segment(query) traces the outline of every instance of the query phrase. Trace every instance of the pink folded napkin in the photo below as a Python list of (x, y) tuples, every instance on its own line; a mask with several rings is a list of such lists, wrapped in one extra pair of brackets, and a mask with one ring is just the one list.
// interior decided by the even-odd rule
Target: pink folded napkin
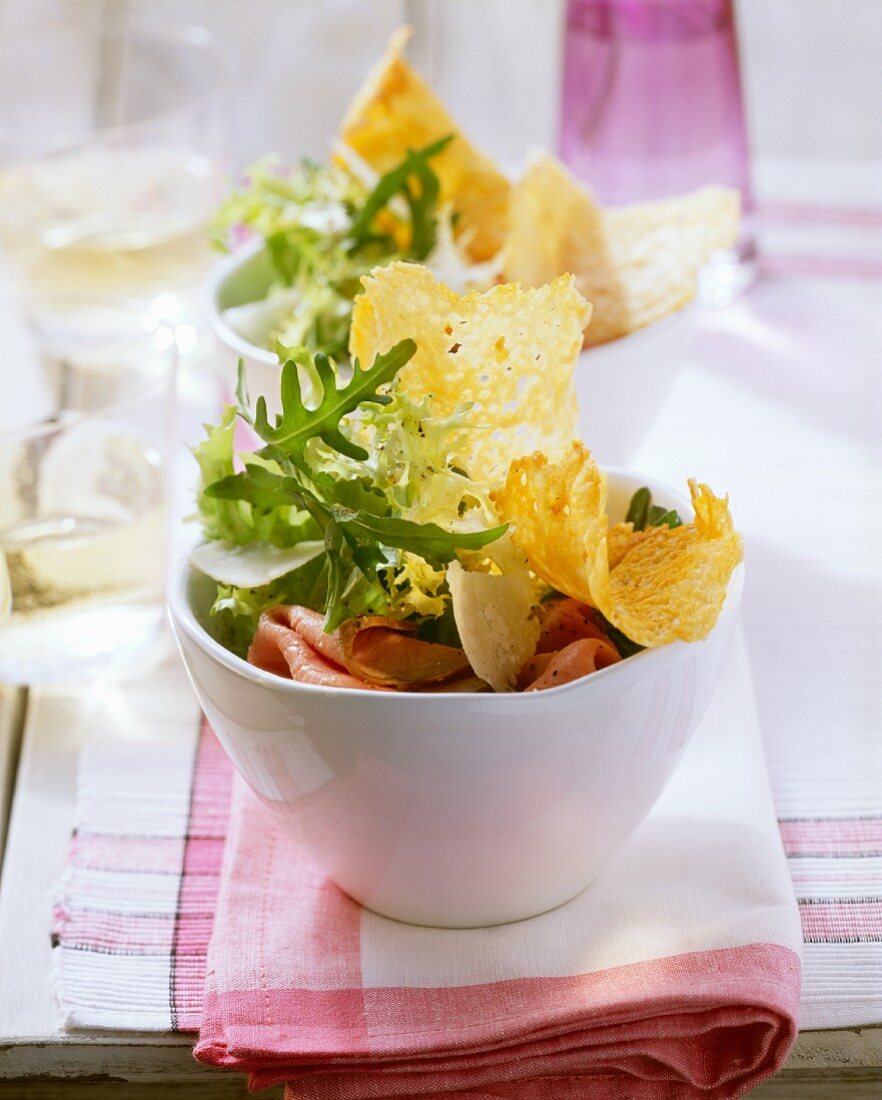
[(517, 924), (474, 930), (440, 930), (403, 925), (363, 910), (334, 886), (240, 783), (236, 782), (209, 959), (202, 1026), (195, 1054), (202, 1062), (246, 1071), (255, 1089), (285, 1080), (298, 1100), (351, 1100), (397, 1096), (580, 1097), (738, 1097), (779, 1068), (795, 1035), (799, 987), (800, 926), (770, 799), (744, 647), (740, 642), (720, 690), (680, 769), (656, 809), (607, 869), (582, 895), (555, 911)]

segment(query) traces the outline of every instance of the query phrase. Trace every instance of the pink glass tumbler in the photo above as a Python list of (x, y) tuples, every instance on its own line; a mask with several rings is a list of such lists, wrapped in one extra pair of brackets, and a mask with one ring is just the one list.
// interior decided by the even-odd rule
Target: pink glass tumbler
[[(568, 0), (562, 91), (560, 150), (562, 158), (605, 204), (621, 204), (682, 194), (708, 184), (725, 184), (740, 190), (745, 214), (751, 211), (748, 149), (732, 0)], [(747, 233), (739, 246), (737, 259), (751, 259), (754, 252)]]
[(561, 151), (563, 158), (605, 203), (615, 204), (674, 195), (710, 183), (727, 184), (749, 193), (747, 146), (736, 37), (731, 0), (568, 0), (563, 85)]

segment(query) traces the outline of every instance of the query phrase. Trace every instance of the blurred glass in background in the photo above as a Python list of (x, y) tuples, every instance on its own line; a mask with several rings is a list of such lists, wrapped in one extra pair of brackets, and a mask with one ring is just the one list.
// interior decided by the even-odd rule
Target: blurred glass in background
[(577, 175), (590, 184), (603, 203), (620, 204), (677, 195), (711, 182), (739, 188), (747, 204), (750, 200), (748, 154), (735, 28), (731, 0), (568, 0), (562, 99), (561, 154)]
[(623, 204), (683, 194), (709, 184), (727, 185), (741, 191), (745, 229), (735, 256), (721, 257), (710, 296), (723, 301), (752, 277), (753, 246), (751, 222), (752, 201), (750, 167), (736, 28), (731, 0), (567, 0), (561, 99), (560, 155), (605, 205)]
[(31, 291), (107, 292), (152, 300), (163, 294), (157, 311), (175, 321), (176, 304), (168, 294), (194, 300), (194, 289), (212, 258), (204, 228), (225, 185), (220, 169), (225, 157), (224, 93), (229, 69), (227, 54), (201, 28), (142, 29), (132, 20), (128, 4), (108, 4), (90, 21), (53, 20), (18, 27), (0, 39), (0, 246), (10, 279)]
[(0, 304), (0, 356), (8, 367), (0, 375), (0, 683), (47, 683), (125, 670), (161, 636), (164, 618), (169, 463), (175, 424), (174, 378), (177, 353), (173, 329), (157, 322), (140, 304), (109, 296), (34, 296)]

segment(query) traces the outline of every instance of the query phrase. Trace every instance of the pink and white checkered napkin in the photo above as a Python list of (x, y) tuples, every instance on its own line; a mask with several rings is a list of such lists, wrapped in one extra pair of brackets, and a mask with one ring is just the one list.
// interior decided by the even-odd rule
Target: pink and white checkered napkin
[(103, 732), (88, 743), (80, 763), (76, 827), (53, 912), (53, 961), (55, 989), (66, 1027), (125, 1030), (196, 1031), (201, 1020), (207, 949), (212, 927), (227, 823), (233, 768), (210, 729), (194, 725), (189, 735), (179, 727), (173, 737), (134, 739)]
[(247, 1071), (254, 1088), (287, 1081), (298, 1100), (359, 1100), (393, 1096), (488, 1095), (508, 1097), (738, 1097), (779, 1067), (795, 1034), (799, 987), (799, 922), (771, 803), (743, 645), (739, 647), (710, 711), (674, 780), (651, 816), (595, 883), (573, 902), (533, 920), (492, 928), (450, 931), (402, 925), (363, 910), (335, 887), (283, 833), (275, 820), (237, 780), (207, 975), (205, 1006), (196, 1057), (207, 1063)]

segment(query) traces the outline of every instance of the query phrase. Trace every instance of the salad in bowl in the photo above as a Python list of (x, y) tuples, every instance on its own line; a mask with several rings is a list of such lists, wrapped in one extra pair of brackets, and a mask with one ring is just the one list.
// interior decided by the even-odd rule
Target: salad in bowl
[[(670, 364), (691, 328), (685, 307), (695, 295), (699, 269), (716, 250), (731, 247), (739, 230), (739, 198), (731, 188), (711, 187), (671, 199), (606, 209), (549, 153), (534, 151), (514, 181), (471, 143), (434, 93), (402, 55), (408, 30), (401, 30), (353, 100), (341, 124), (330, 163), (288, 167), (268, 159), (251, 169), (219, 210), (214, 225), (215, 244), (232, 255), (212, 272), (206, 294), (208, 316), (232, 364), (243, 357), (253, 387), (278, 411), (278, 348), (302, 345), (340, 360), (347, 354), (352, 313), (364, 275), (377, 266), (407, 260), (426, 265), (438, 279), (459, 292), (513, 282), (538, 289), (562, 274), (573, 274), (577, 290), (593, 304), (593, 321), (582, 330), (588, 361), (583, 381), (597, 415), (591, 422), (606, 455), (616, 449), (603, 430), (607, 420), (618, 427), (611, 440), (621, 438), (620, 395), (635, 383), (652, 392), (649, 408), (660, 402), (672, 375)], [(635, 347), (623, 339), (640, 330), (648, 339)]]
[[(461, 296), (416, 264), (394, 263), (367, 276), (354, 310), (351, 340), (353, 367), (344, 380), (331, 359), (304, 346), (287, 350), (281, 370), (280, 413), (271, 417), (261, 396), (252, 409), (243, 370), (237, 400), (196, 451), (202, 477), (198, 506), (205, 538), (190, 563), (218, 583), (209, 623), (216, 639), (257, 666), (304, 683), (374, 690), (503, 692), (547, 689), (610, 666), (644, 647), (700, 639), (712, 628), (742, 550), (725, 502), (697, 482), (690, 484), (695, 521), (684, 525), (677, 511), (653, 504), (647, 491), (636, 494), (622, 523), (608, 523), (604, 478), (589, 451), (575, 437), (574, 368), (589, 307), (566, 275), (538, 290), (507, 284)], [(234, 454), (235, 418), (254, 436), (254, 449)]]
[[(536, 289), (507, 284), (459, 295), (417, 264), (398, 262), (373, 270), (355, 301), (350, 334), (351, 372), (302, 346), (285, 350), (277, 414), (248, 396), (244, 370), (236, 399), (195, 450), (201, 476), (197, 502), (203, 541), (181, 566), (169, 599), (173, 625), (196, 693), (219, 739), (254, 792), (350, 896), (384, 915), (419, 923), (467, 927), (519, 919), (561, 904), (586, 886), (642, 820), (666, 784), (713, 693), (736, 623), (741, 587), (741, 543), (725, 501), (700, 482), (690, 482), (690, 500), (643, 476), (601, 468), (575, 434), (578, 418), (574, 379), (590, 308), (567, 275)], [(250, 442), (236, 445), (237, 422)]]

